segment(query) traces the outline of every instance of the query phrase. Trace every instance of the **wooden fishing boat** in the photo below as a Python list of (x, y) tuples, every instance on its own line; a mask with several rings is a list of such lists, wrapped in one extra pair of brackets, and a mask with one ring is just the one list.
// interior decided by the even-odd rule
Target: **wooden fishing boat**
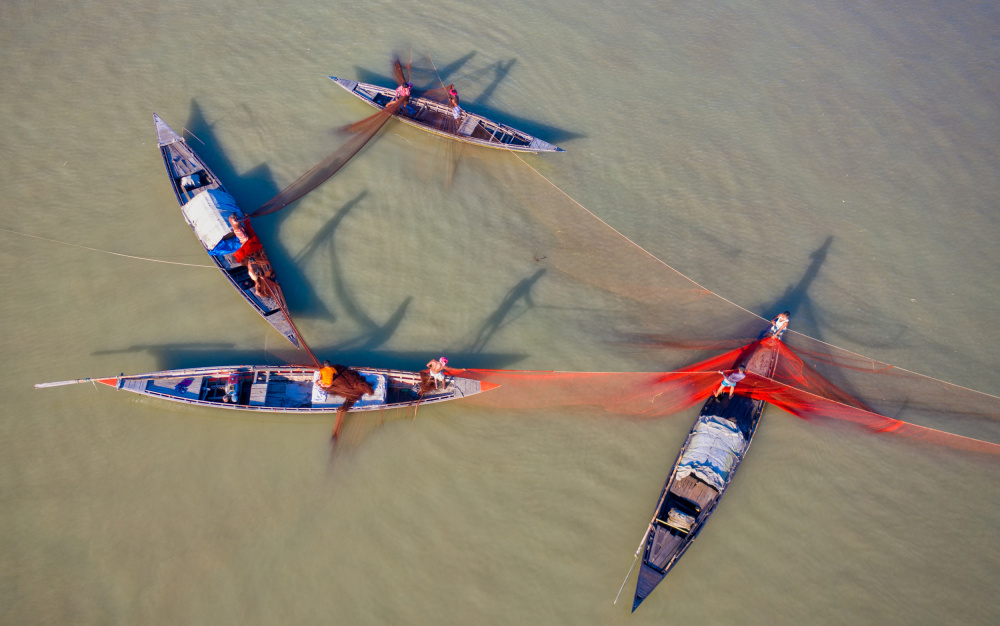
[[(263, 412), (305, 414), (335, 412), (345, 401), (344, 397), (328, 394), (318, 386), (319, 370), (312, 366), (249, 365), (182, 369), (143, 374), (36, 384), (36, 389), (90, 382), (157, 398), (194, 405)], [(369, 411), (428, 404), (467, 397), (495, 388), (497, 384), (453, 376), (446, 376), (443, 386), (419, 396), (417, 392), (421, 379), (418, 372), (371, 368), (352, 368), (371, 384), (374, 393), (364, 395), (349, 411)]]
[[(454, 119), (449, 105), (428, 98), (411, 97), (407, 108), (395, 114), (401, 121), (434, 134), (482, 146), (522, 152), (564, 152), (560, 148), (526, 133), (463, 109), (458, 120)], [(395, 97), (395, 89), (330, 76), (328, 77), (346, 90), (375, 108), (382, 109)]]
[[(642, 563), (638, 576), (632, 611), (636, 609), (676, 564), (693, 542), (715, 509), (734, 476), (752, 441), (766, 402), (738, 395), (728, 396), (724, 393), (718, 398), (711, 398), (705, 403), (680, 452), (658, 500), (652, 520), (639, 547), (642, 552)], [(781, 339), (768, 331), (752, 353), (741, 355), (737, 365), (744, 364), (748, 373), (769, 377), (774, 372), (779, 354), (775, 344)]]
[[(267, 279), (266, 295), (259, 295), (247, 267), (237, 262), (232, 254), (240, 245), (228, 222), (228, 215), (234, 212), (239, 219), (245, 216), (219, 179), (198, 156), (185, 140), (158, 116), (153, 114), (159, 148), (175, 195), (180, 205), (183, 216), (212, 260), (232, 286), (266, 321), (295, 346), (308, 350), (289, 316), (281, 288), (274, 278)], [(262, 248), (257, 254), (263, 265), (270, 265)]]

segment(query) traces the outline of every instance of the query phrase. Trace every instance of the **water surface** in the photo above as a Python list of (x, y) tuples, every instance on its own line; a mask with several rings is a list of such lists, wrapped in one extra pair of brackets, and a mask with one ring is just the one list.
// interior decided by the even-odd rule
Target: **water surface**
[[(180, 217), (156, 148), (151, 112), (199, 137), (190, 139), (245, 207), (256, 207), (333, 149), (332, 130), (371, 112), (325, 78), (329, 74), (388, 83), (391, 51), (431, 59), (468, 106), (563, 146), (568, 152), (524, 160), (622, 233), (700, 284), (765, 317), (799, 284), (818, 249), (826, 256), (797, 299), (797, 330), (873, 358), (992, 394), (998, 394), (996, 302), (1000, 301), (997, 201), (1000, 137), (997, 8), (985, 2), (494, 2), (131, 3), (86, 3), (21, 2), (0, 7), (0, 164), (4, 229), (127, 254), (195, 264), (208, 261)], [(0, 482), (0, 623), (662, 623), (665, 619), (729, 623), (994, 623), (998, 616), (1000, 494), (997, 461), (866, 434), (848, 426), (807, 423), (771, 408), (732, 489), (693, 549), (633, 617), (629, 600), (611, 605), (694, 411), (652, 422), (579, 410), (516, 412), (454, 404), (422, 408), (417, 417), (351, 427), (361, 433), (330, 458), (330, 420), (232, 416), (81, 386), (35, 392), (33, 382), (220, 363), (276, 362), (296, 356), (212, 270), (125, 259), (2, 232), (4, 318)], [(396, 123), (327, 185), (257, 227), (279, 271), (300, 329), (318, 352), (359, 363), (415, 368), (444, 352), (456, 366), (573, 370), (658, 370), (663, 363), (594, 336), (609, 298), (544, 264), (530, 210), (495, 181), (537, 175), (509, 154), (457, 147)], [(497, 317), (518, 285), (528, 295)], [(992, 426), (971, 424), (965, 434), (996, 435)]]

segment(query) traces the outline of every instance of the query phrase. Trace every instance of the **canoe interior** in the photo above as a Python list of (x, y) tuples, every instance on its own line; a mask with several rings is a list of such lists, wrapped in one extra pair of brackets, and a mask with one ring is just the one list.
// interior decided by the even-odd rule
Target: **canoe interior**
[[(179, 205), (184, 206), (198, 195), (210, 189), (215, 189), (228, 193), (223, 184), (185, 141), (157, 117), (156, 122), (162, 157)], [(291, 322), (283, 312), (277, 299), (258, 295), (246, 267), (235, 262), (230, 255), (220, 256), (208, 255), (231, 284), (257, 312), (296, 347), (301, 347)]]
[[(719, 399), (710, 398), (703, 407), (679, 454), (660, 496), (644, 545), (642, 565), (639, 571), (633, 606), (633, 612), (676, 564), (693, 542), (715, 509), (737, 470), (754, 436), (766, 403), (737, 395), (730, 397), (723, 393)], [(711, 484), (694, 473), (681, 476), (679, 472), (681, 462), (699, 431), (704, 432), (706, 420), (721, 419), (729, 423), (739, 435), (739, 443), (735, 461), (721, 487)], [(765, 342), (746, 361), (748, 372), (770, 375), (775, 367), (778, 353)]]
[[(459, 119), (454, 119), (450, 106), (427, 98), (411, 97), (408, 106), (397, 114), (401, 121), (437, 134), (483, 146), (528, 152), (554, 152), (562, 150), (551, 144), (518, 130), (462, 109)], [(380, 109), (384, 109), (395, 96), (395, 90), (380, 86), (330, 77), (354, 95)]]
[[(327, 395), (314, 389), (315, 368), (293, 367), (248, 366), (235, 368), (201, 368), (119, 377), (117, 387), (127, 391), (185, 403), (241, 410), (290, 413), (311, 413), (336, 411), (344, 399)], [(419, 398), (416, 389), (420, 382), (420, 373), (369, 368), (353, 368), (374, 384), (376, 395), (363, 397), (350, 411), (365, 411), (413, 405), (418, 401), (424, 404), (459, 398), (480, 393), (480, 381), (448, 376), (443, 387)]]

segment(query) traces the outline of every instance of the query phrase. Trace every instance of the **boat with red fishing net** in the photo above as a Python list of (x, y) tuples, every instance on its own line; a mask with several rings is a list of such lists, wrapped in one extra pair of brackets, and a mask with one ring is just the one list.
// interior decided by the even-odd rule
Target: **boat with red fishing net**
[[(395, 116), (405, 123), (440, 136), (487, 147), (523, 152), (564, 152), (561, 148), (521, 131), (461, 108), (459, 119), (455, 119), (452, 114), (452, 107), (447, 104), (430, 98), (411, 96), (407, 107), (396, 112)], [(329, 76), (329, 78), (349, 92), (373, 107), (383, 110), (395, 98), (395, 89), (346, 79)]]
[[(352, 393), (351, 387), (320, 387), (320, 368), (311, 366), (274, 365), (248, 365), (242, 366), (207, 367), (171, 370), (152, 373), (102, 378), (90, 378), (35, 384), (36, 389), (91, 382), (143, 395), (187, 404), (248, 411), (301, 414), (326, 413), (337, 411)], [(420, 372), (373, 368), (344, 368), (338, 365), (338, 372), (347, 369), (359, 375), (364, 392), (358, 391), (354, 397), (361, 397), (348, 407), (350, 411), (371, 411), (429, 404), (468, 397), (495, 388), (495, 384), (447, 374), (439, 388), (420, 391), (421, 377)]]
[[(738, 394), (730, 395), (724, 392), (718, 397), (712, 397), (705, 403), (684, 443), (658, 500), (653, 517), (637, 551), (642, 550), (642, 563), (638, 576), (632, 611), (636, 609), (676, 564), (693, 542), (717, 506), (751, 444), (767, 401)], [(780, 336), (772, 327), (761, 340), (751, 344), (736, 357), (733, 367), (745, 366), (747, 376), (771, 377), (778, 365)]]
[[(154, 121), (158, 143), (166, 170), (183, 216), (212, 260), (233, 287), (267, 322), (294, 345), (312, 354), (300, 336), (289, 315), (283, 294), (263, 247), (242, 211), (219, 179), (179, 134), (154, 113)], [(234, 216), (240, 225), (234, 229), (229, 217)]]

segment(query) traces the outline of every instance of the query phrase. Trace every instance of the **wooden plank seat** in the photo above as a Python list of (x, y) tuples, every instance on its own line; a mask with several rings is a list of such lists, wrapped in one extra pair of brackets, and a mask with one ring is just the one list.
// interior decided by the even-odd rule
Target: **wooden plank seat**
[(648, 559), (648, 563), (660, 569), (661, 571), (665, 569), (671, 559), (683, 543), (686, 533), (676, 533), (664, 527), (656, 526), (653, 531), (653, 536)]
[(690, 474), (678, 480), (675, 480), (670, 489), (671, 493), (676, 496), (684, 499), (696, 505), (699, 512), (702, 511), (712, 503), (719, 495), (715, 488), (702, 481), (692, 474)]

